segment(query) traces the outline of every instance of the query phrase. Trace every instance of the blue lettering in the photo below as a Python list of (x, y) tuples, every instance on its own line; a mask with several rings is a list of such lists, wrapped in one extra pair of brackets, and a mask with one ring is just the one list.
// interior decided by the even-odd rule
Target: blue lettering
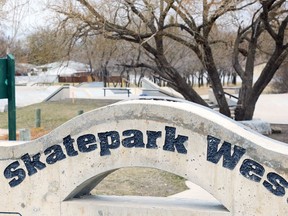
[(49, 164), (53, 164), (57, 162), (58, 161), (62, 160), (66, 158), (66, 155), (64, 154), (62, 149), (60, 145), (55, 145), (53, 146), (52, 146), (48, 148), (44, 151), (45, 156), (46, 155), (51, 154), (46, 158), (46, 162)]
[(13, 178), (9, 183), (10, 187), (14, 187), (22, 183), (26, 176), (25, 170), (21, 168), (17, 169), (20, 165), (21, 164), (17, 161), (16, 161), (12, 163), (4, 170), (4, 175), (6, 179), (10, 179)]
[(288, 182), (282, 177), (275, 173), (268, 173), (267, 176), (267, 182), (266, 179), (263, 183), (264, 187), (269, 191), (275, 195), (277, 196), (281, 196), (281, 197), (285, 195), (285, 188), (288, 188)]
[(256, 162), (252, 160), (248, 159), (247, 159), (245, 160), (244, 160), (240, 168), (240, 173), (246, 178), (256, 182), (260, 182), (265, 172), (265, 170), (263, 166)]
[(103, 156), (111, 155), (110, 149), (115, 149), (119, 147), (120, 145), (120, 137), (118, 132), (116, 131), (109, 131), (111, 132), (99, 133), (98, 132), (98, 136), (100, 140), (100, 146), (101, 148), (100, 155)]
[(123, 136), (131, 136), (122, 140), (122, 145), (127, 148), (133, 148), (131, 147), (141, 148), (145, 147), (144, 143), (143, 142), (143, 133), (141, 131), (137, 130), (127, 130), (123, 132)]
[(187, 154), (187, 150), (184, 145), (184, 141), (185, 143), (188, 139), (188, 137), (186, 136), (178, 135), (176, 139), (175, 135), (176, 137), (176, 128), (174, 127), (170, 127), (166, 126), (165, 128), (166, 132), (165, 141), (163, 148), (163, 150), (174, 152), (176, 147), (177, 152), (183, 154)]
[(32, 161), (28, 153), (24, 155), (21, 158), (25, 165), (28, 172), (29, 177), (30, 176), (36, 173), (37, 173), (37, 169), (40, 170), (44, 169), (46, 166), (45, 164), (40, 161), (40, 153), (37, 154), (32, 157)]
[(162, 136), (162, 132), (160, 131), (147, 131), (147, 141), (146, 148), (149, 149), (157, 149), (158, 147), (156, 141), (156, 140)]
[(96, 139), (94, 135), (92, 134), (88, 134), (81, 136), (77, 139), (77, 143), (79, 151), (85, 153), (93, 151), (96, 149), (97, 149)]
[(78, 154), (78, 153), (74, 148), (74, 142), (75, 140), (71, 138), (70, 134), (69, 136), (68, 136), (64, 138), (63, 139), (63, 145), (65, 146), (67, 154), (70, 157), (79, 155)]
[(208, 135), (207, 138), (208, 143), (207, 148), (207, 161), (209, 161), (215, 164), (217, 164), (222, 156), (223, 156), (223, 167), (227, 168), (228, 169), (233, 170), (241, 158), (245, 153), (246, 149), (243, 148), (238, 146), (234, 146), (233, 153), (231, 156), (231, 144), (227, 142), (224, 142), (218, 151), (218, 149), (219, 143), (220, 145), (220, 140), (212, 136)]

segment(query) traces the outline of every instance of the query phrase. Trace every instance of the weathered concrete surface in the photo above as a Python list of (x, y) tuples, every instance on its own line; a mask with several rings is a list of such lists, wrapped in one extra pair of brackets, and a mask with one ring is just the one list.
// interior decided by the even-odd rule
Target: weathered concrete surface
[[(8, 146), (3, 144), (0, 148), (0, 187), (1, 192), (0, 203), (0, 211), (7, 212), (18, 212), (24, 215), (56, 216), (61, 215), (194, 215), (243, 215), (248, 216), (259, 215), (287, 215), (288, 211), (287, 195), (288, 182), (288, 147), (284, 144), (254, 133), (240, 125), (217, 113), (194, 104), (188, 103), (161, 101), (143, 101), (134, 100), (120, 103), (86, 113), (66, 123), (49, 134), (37, 140), (17, 145)], [(204, 201), (190, 200), (175, 200), (175, 205), (169, 204), (170, 200), (157, 199), (156, 205), (147, 198), (142, 199), (125, 197), (121, 199), (117, 197), (89, 197), (89, 191), (95, 186), (108, 174), (120, 167), (138, 167), (151, 167), (167, 171), (183, 177), (200, 186), (214, 196), (223, 206), (208, 204)]]

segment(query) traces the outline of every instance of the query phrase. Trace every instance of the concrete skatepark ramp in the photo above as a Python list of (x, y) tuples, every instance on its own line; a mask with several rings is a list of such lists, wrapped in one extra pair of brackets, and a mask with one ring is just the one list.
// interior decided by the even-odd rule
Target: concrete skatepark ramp
[[(176, 101), (134, 100), (118, 103), (86, 113), (69, 121), (45, 136), (34, 141), (23, 143), (0, 143), (0, 183), (1, 187), (0, 208), (0, 214), (5, 212), (17, 215), (30, 216), (37, 215), (41, 216), (96, 215), (197, 215), (233, 215), (237, 216), (268, 215), (288, 215), (288, 147), (283, 143), (275, 141), (253, 132), (247, 128), (213, 111), (195, 104)], [(197, 200), (197, 194), (191, 199), (141, 197), (91, 196), (90, 191), (110, 173), (122, 167), (150, 167), (170, 172), (183, 177), (203, 188), (217, 199), (219, 203), (201, 201)]]

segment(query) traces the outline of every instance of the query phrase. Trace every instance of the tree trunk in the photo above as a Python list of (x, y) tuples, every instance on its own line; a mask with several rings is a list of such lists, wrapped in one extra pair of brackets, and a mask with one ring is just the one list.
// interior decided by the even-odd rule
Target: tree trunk
[(246, 73), (244, 77), (243, 77), (241, 90), (239, 94), (239, 98), (236, 110), (235, 111), (235, 120), (239, 121), (244, 120), (252, 120), (255, 108), (257, 101), (261, 94), (272, 79), (274, 75), (280, 66), (287, 56), (288, 52), (285, 53), (285, 50), (280, 48), (276, 48), (266, 65), (262, 72), (260, 76), (254, 85), (252, 84), (253, 78), (253, 72), (247, 75), (247, 68)]
[(232, 84), (235, 85), (237, 84), (237, 76), (238, 75), (234, 74), (232, 76)]
[(158, 71), (157, 71), (159, 75), (167, 80), (172, 88), (176, 91), (180, 93), (185, 99), (199, 104), (204, 106), (209, 107), (207, 103), (201, 97), (192, 87), (188, 85), (184, 77), (182, 77), (179, 73), (167, 60), (164, 55), (157, 55), (155, 59), (158, 67)]
[(235, 120), (237, 121), (241, 121), (250, 120), (254, 117), (253, 116), (255, 109), (255, 105), (257, 104), (253, 103), (249, 103), (251, 104), (247, 104), (244, 106), (238, 106), (235, 110)]
[(189, 86), (183, 77), (181, 77), (177, 72), (174, 76), (172, 88), (181, 94), (182, 94), (185, 99), (199, 104), (204, 106), (208, 107), (208, 105), (200, 96), (190, 85)]
[(203, 64), (204, 64), (209, 76), (214, 94), (218, 104), (219, 105), (220, 113), (229, 117), (231, 117), (231, 113), (224, 93), (223, 87), (221, 83), (221, 80), (218, 73), (213, 56), (211, 48), (208, 43), (209, 42), (207, 42), (203, 44), (203, 48), (205, 55)]
[[(252, 89), (249, 94), (246, 95), (246, 100), (242, 100), (239, 98), (237, 106), (235, 112), (235, 120), (238, 121), (252, 120), (253, 118), (254, 113), (257, 101), (258, 101), (260, 94), (256, 93), (258, 92), (254, 90), (256, 89)], [(241, 90), (239, 94), (240, 96), (241, 94)], [(243, 97), (244, 93), (242, 96)]]

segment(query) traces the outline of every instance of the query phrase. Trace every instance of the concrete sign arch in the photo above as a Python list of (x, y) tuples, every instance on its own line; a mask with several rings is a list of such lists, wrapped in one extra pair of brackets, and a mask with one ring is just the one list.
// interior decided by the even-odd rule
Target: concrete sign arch
[[(134, 100), (119, 103), (88, 112), (69, 121), (42, 138), (26, 143), (4, 144), (0, 145), (0, 189), (1, 193), (0, 202), (0, 212), (16, 212), (22, 215), (125, 215), (263, 215), (288, 215), (288, 147), (283, 143), (278, 142), (257, 134), (227, 118), (213, 111), (194, 104), (177, 101)], [(151, 167), (167, 171), (183, 177), (195, 183), (213, 195), (223, 206), (217, 206), (186, 200), (175, 200), (181, 204), (173, 209), (167, 200), (159, 200), (151, 203), (148, 198), (144, 198), (149, 204), (139, 207), (139, 198), (113, 197), (103, 199), (89, 196), (89, 192), (108, 174), (122, 167)]]

